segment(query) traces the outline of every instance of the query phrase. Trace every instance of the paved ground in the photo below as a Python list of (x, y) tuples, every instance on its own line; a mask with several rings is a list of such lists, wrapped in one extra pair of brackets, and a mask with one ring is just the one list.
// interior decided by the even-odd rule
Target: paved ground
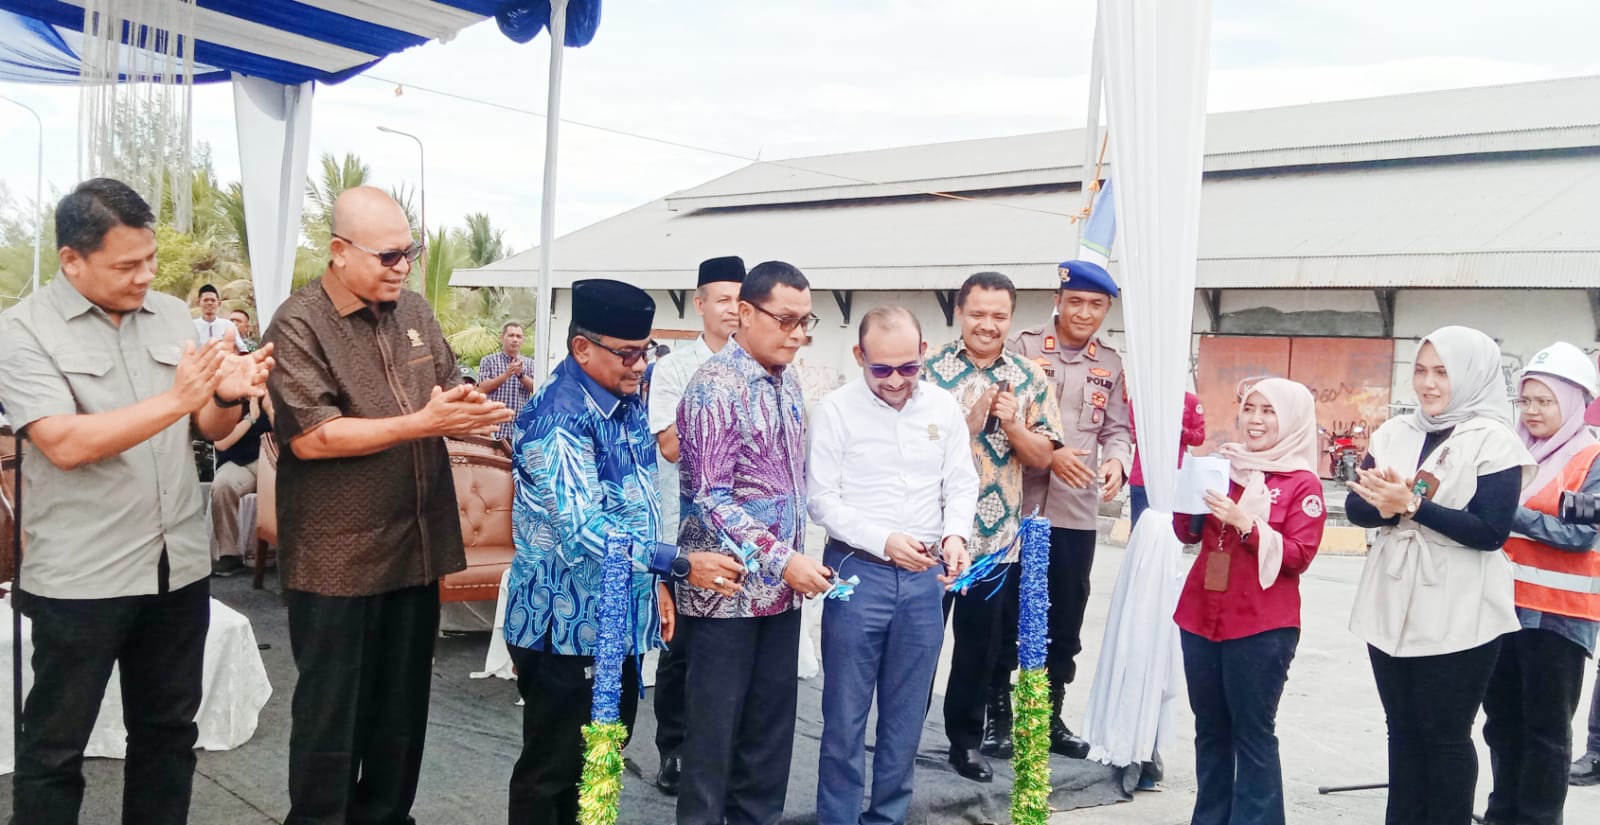
[[(1278, 717), (1289, 821), (1302, 824), (1382, 822), (1385, 796), (1382, 790), (1318, 795), (1318, 786), (1385, 782), (1386, 764), (1383, 716), (1363, 645), (1345, 629), (1363, 558), (1323, 557), (1314, 562), (1303, 584), (1303, 635)], [(1138, 794), (1131, 803), (1058, 814), (1051, 821), (1059, 825), (1137, 823), (1141, 825), (1176, 825), (1189, 822), (1194, 790), (1193, 717), (1184, 706), (1178, 745), (1164, 755), (1168, 776), (1160, 792)], [(1123, 554), (1122, 548), (1102, 545), (1096, 562), (1093, 597), (1085, 624), (1083, 665), (1092, 677), (1111, 593)], [(1571, 788), (1566, 809), (1568, 823), (1600, 823), (1600, 787)], [(1068, 722), (1081, 719), (1088, 692), (1087, 682), (1070, 689)], [(1477, 811), (1482, 811), (1489, 792), (1487, 751), (1480, 742), (1480, 773)], [(1574, 733), (1582, 733), (1595, 675), (1591, 667), (1584, 707), (1574, 725)]]
[[(1291, 823), (1381, 823), (1384, 801), (1382, 790), (1319, 796), (1317, 786), (1383, 782), (1385, 777), (1383, 720), (1363, 646), (1344, 629), (1363, 559), (1325, 556), (1314, 564), (1303, 585), (1305, 629), (1278, 719)], [(500, 680), (472, 681), (464, 676), (483, 662), (483, 635), (451, 635), (441, 642), (435, 669), (434, 710), (417, 817), (424, 824), (503, 821), (504, 776), (517, 752), (519, 715), (513, 684)], [(282, 613), (275, 593), (251, 590), (237, 577), (216, 586), (217, 596), (252, 615), (259, 640), (272, 646), (261, 654), (274, 676), (275, 693), (264, 712), (255, 738), (237, 751), (200, 754), (191, 821), (199, 825), (267, 825), (281, 821), (286, 812), (285, 765), (288, 696), (293, 677)], [(1054, 825), (1138, 823), (1142, 825), (1175, 825), (1188, 822), (1193, 795), (1192, 719), (1184, 709), (1177, 745), (1164, 754), (1169, 775), (1160, 792), (1139, 794), (1129, 803), (1056, 814)], [(1115, 579), (1124, 553), (1121, 547), (1101, 545), (1094, 575), (1095, 594), (1088, 610), (1080, 670), (1085, 680), (1068, 692), (1068, 721), (1079, 728)], [(91, 759), (85, 769), (91, 783), (83, 822), (113, 822), (119, 805), (121, 762)], [(1569, 797), (1567, 822), (1581, 825), (1600, 822), (1600, 788), (1576, 788)], [(10, 782), (0, 778), (0, 813), (10, 810)], [(1479, 811), (1488, 792), (1487, 770), (1480, 772)], [(942, 687), (948, 668), (948, 644), (937, 683)]]

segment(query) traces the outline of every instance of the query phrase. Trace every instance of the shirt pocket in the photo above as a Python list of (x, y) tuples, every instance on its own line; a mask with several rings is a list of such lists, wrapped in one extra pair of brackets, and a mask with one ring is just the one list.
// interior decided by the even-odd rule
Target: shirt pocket
[(86, 351), (60, 353), (56, 358), (56, 362), (63, 375), (80, 410), (85, 413), (107, 412), (126, 405), (115, 391), (115, 381), (109, 380), (114, 364), (112, 356), (106, 352)]
[(1097, 406), (1090, 400), (1086, 399), (1080, 406), (1080, 412), (1078, 418), (1078, 429), (1081, 431), (1098, 432), (1104, 423), (1106, 412), (1105, 407)]

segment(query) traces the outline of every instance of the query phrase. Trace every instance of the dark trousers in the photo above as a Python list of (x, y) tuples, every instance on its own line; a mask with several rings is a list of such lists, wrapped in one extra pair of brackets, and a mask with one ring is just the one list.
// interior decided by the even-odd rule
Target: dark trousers
[[(686, 634), (677, 633), (665, 649), (661, 650), (658, 657), (653, 688), (653, 705), (656, 724), (655, 744), (662, 757), (678, 755), (685, 737), (685, 695), (688, 664), (686, 645)], [(669, 593), (675, 593), (675, 588), (668, 586)]]
[(1569, 763), (1571, 759), (1571, 724), (1580, 701), (1586, 664), (1586, 650), (1552, 631), (1527, 628), (1505, 637), (1484, 698), (1484, 739), (1489, 746), (1493, 784), (1487, 810), (1488, 819), (1525, 825), (1561, 825), (1567, 795)]
[[(937, 568), (917, 573), (869, 562), (844, 561), (846, 554), (830, 543), (824, 563), (845, 575), (858, 575), (861, 583), (849, 601), (830, 600), (825, 603), (822, 625), (823, 723), (817, 782), (817, 820), (820, 825), (897, 825), (906, 821), (912, 796), (914, 767), (927, 709), (924, 700), (932, 684), (943, 639), (942, 594)], [(865, 783), (866, 729), (875, 694), (878, 712), (873, 751), (870, 805), (862, 812)]]
[(1096, 546), (1097, 533), (1092, 530), (1051, 528), (1048, 579), (1050, 600), (1048, 666), (1049, 677), (1052, 682), (1066, 684), (1074, 681), (1076, 673), (1075, 657), (1082, 651), (1081, 630), (1091, 587), (1090, 579)]
[(1472, 739), (1473, 726), (1501, 646), (1499, 638), (1478, 647), (1449, 654), (1418, 657), (1392, 657), (1369, 646), (1369, 654), (1388, 729), (1388, 795), (1385, 825), (1468, 825), (1471, 820), (1478, 769), (1476, 751)]
[[(512, 646), (508, 649), (516, 666), (518, 690), (525, 704), (523, 715), (523, 747), (510, 778), (508, 821), (510, 825), (578, 825), (578, 788), (582, 773), (585, 746), (582, 728), (592, 720), (593, 657), (556, 654)], [(638, 674), (635, 657), (624, 658), (619, 714), (631, 737), (639, 700)]]
[(1592, 692), (1588, 723), (1588, 734), (1586, 746), (1587, 753), (1600, 755), (1600, 657), (1596, 657), (1597, 677), (1595, 687)]
[(96, 599), (56, 599), (19, 592), (15, 604), (32, 622), (33, 684), (25, 699), (13, 784), (13, 822), (19, 825), (69, 825), (78, 821), (85, 785), (81, 767), (113, 665), (118, 665), (127, 737), (122, 821), (128, 825), (180, 825), (188, 821), (198, 728), (194, 721), (201, 702), (204, 650), (209, 621), (209, 579), (203, 579), (178, 590), (154, 595)]
[(1130, 485), (1129, 490), (1130, 521), (1131, 526), (1135, 526), (1143, 513), (1148, 507), (1148, 497), (1144, 485)]
[(1191, 825), (1281, 825), (1285, 820), (1283, 785), (1275, 718), (1299, 637), (1297, 628), (1281, 628), (1234, 640), (1215, 642), (1182, 630), (1181, 643), (1190, 704), (1197, 720), (1195, 734), (1197, 791)]
[(945, 610), (950, 612), (954, 644), (944, 703), (945, 726), (952, 750), (974, 750), (980, 746), (988, 693), (991, 688), (1009, 686), (1010, 676), (1017, 666), (1018, 594), (1019, 564), (1000, 565), (1004, 576), (974, 585), (966, 594), (951, 594), (946, 597)]
[(679, 825), (776, 825), (782, 817), (791, 766), (796, 712), (801, 611), (795, 610), (758, 618), (721, 618), (679, 617), (678, 633), (688, 632), (687, 735), (682, 748), (683, 765), (676, 811)]
[(299, 675), (292, 701), (288, 784), (291, 808), (285, 825), (401, 825), (412, 822), (409, 813), (417, 788), (428, 718), (434, 644), (440, 616), (437, 583), (363, 597), (334, 597), (287, 589), (286, 593), (291, 647)]

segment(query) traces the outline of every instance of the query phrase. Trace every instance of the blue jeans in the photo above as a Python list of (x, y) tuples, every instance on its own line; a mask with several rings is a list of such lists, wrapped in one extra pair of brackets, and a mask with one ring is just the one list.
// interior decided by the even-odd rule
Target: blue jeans
[[(847, 557), (834, 542), (825, 553), (825, 563), (845, 576), (857, 575), (861, 581), (850, 601), (829, 600), (825, 603), (822, 623), (823, 721), (818, 777), (818, 825), (889, 825), (905, 822), (911, 801), (915, 761), (943, 636), (942, 587), (937, 579), (939, 568), (917, 573)], [(863, 813), (866, 726), (875, 691), (878, 709), (870, 804)]]
[(1149, 507), (1145, 486), (1140, 485), (1133, 485), (1129, 487), (1130, 525), (1135, 527), (1142, 513)]
[(1185, 631), (1180, 634), (1190, 703), (1196, 718), (1196, 758), (1197, 792), (1191, 825), (1281, 825), (1285, 820), (1282, 774), (1275, 728), (1275, 716), (1299, 638), (1298, 628), (1281, 628), (1234, 640), (1215, 642)]

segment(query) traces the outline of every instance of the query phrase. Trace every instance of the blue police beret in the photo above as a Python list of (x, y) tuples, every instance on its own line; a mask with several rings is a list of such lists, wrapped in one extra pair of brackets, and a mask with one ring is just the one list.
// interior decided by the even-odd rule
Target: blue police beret
[(1107, 271), (1102, 267), (1092, 262), (1080, 260), (1070, 260), (1059, 263), (1058, 268), (1060, 280), (1060, 289), (1103, 293), (1114, 298), (1119, 296), (1119, 289)]

